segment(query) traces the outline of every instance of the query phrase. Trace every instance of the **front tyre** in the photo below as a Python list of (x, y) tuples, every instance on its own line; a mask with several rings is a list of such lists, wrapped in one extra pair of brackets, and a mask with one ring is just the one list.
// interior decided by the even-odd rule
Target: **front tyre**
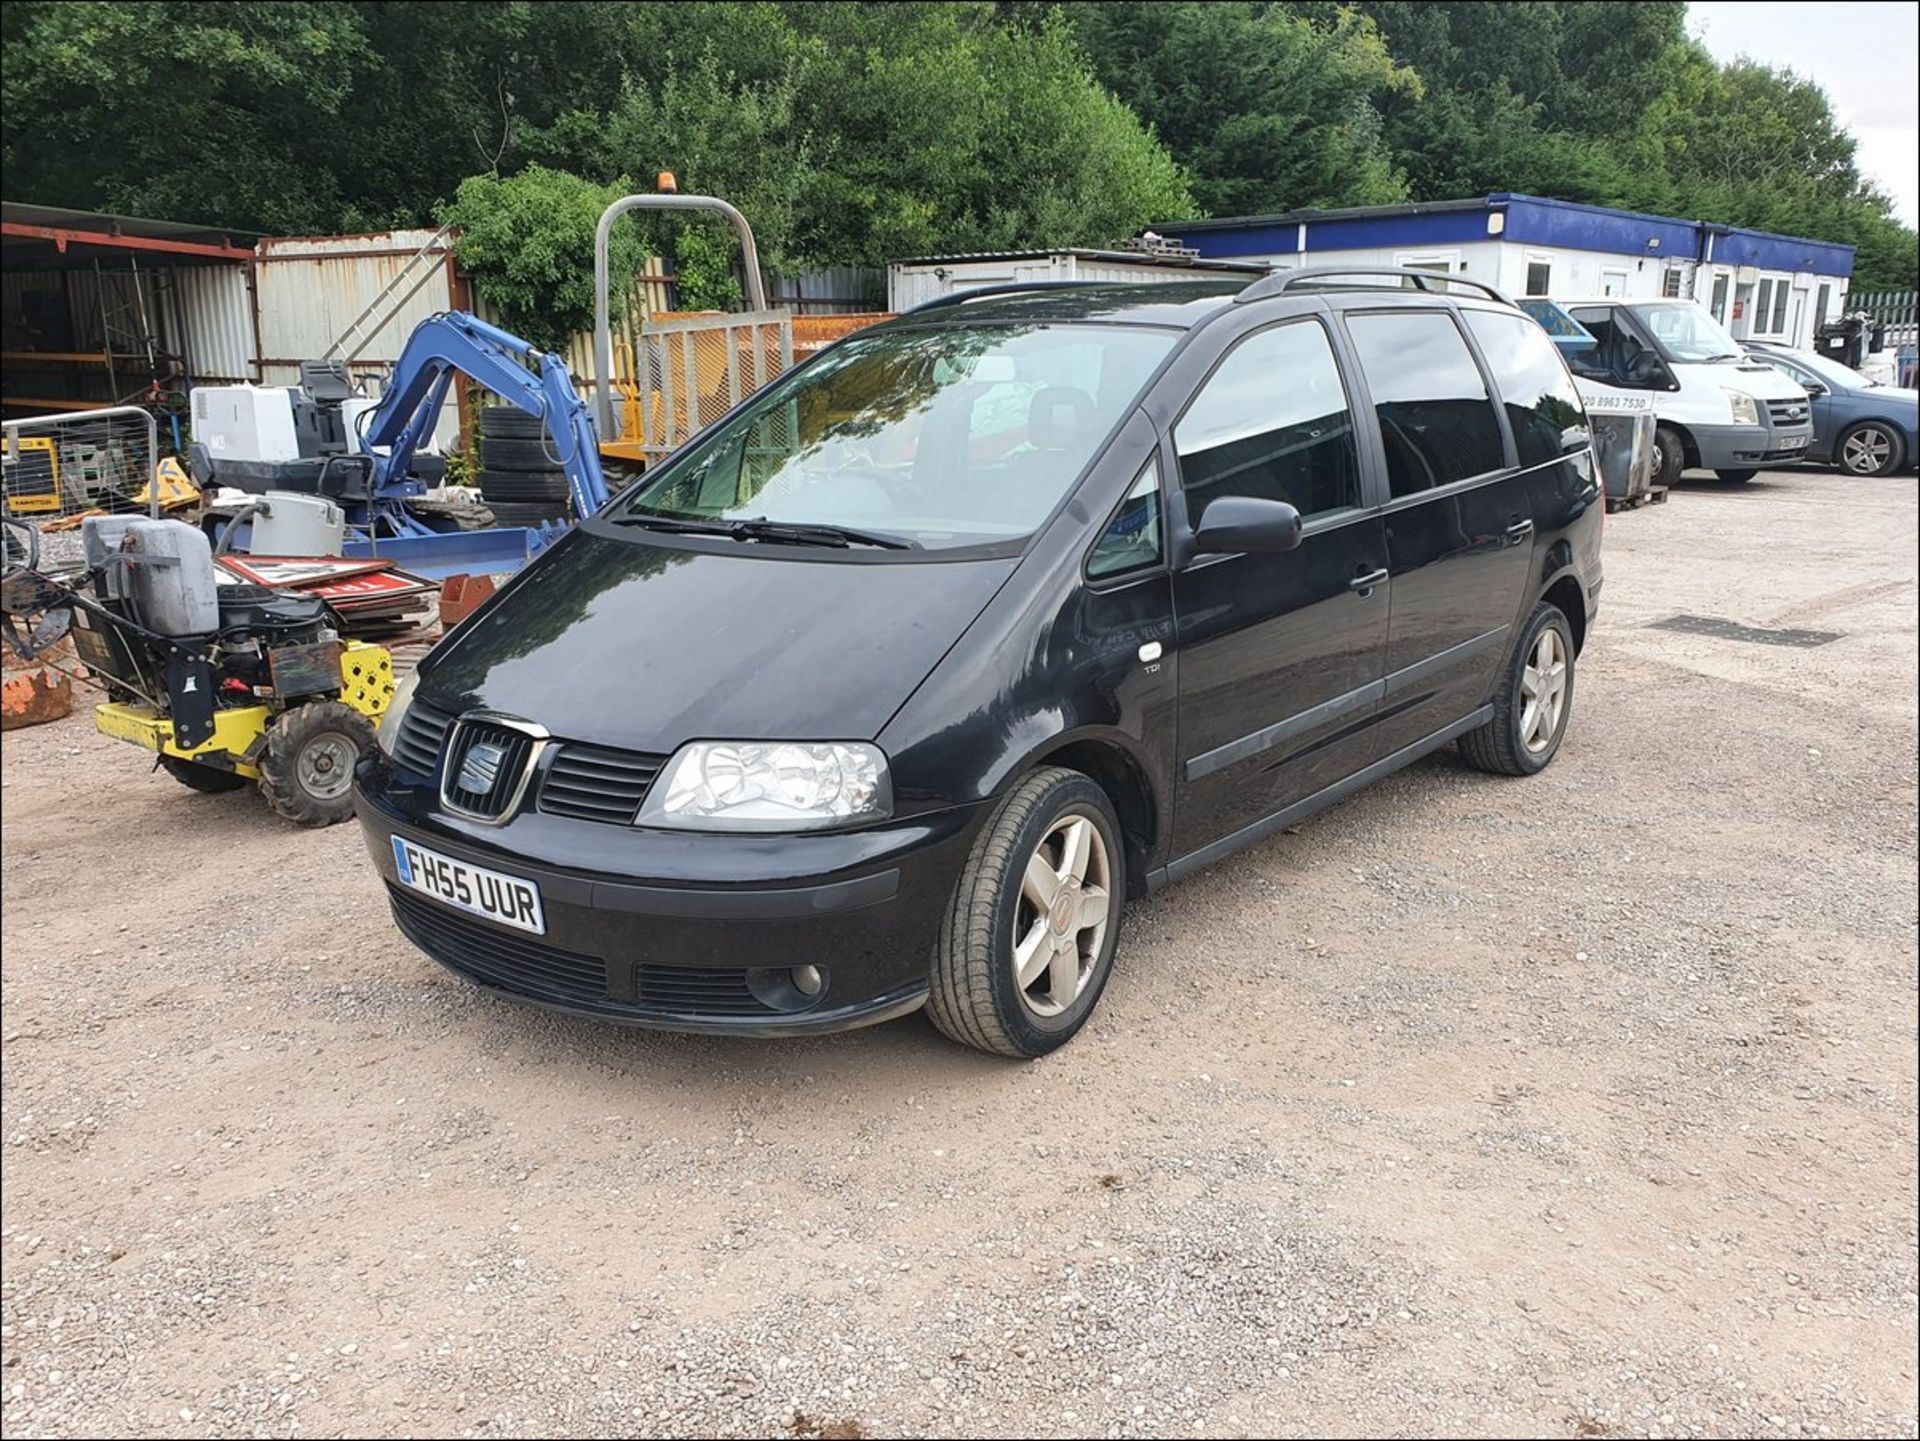
[(305, 703), (282, 714), (272, 723), (259, 764), (261, 790), (269, 806), (282, 817), (306, 826), (325, 827), (352, 817), (352, 782), (356, 761), (375, 747), (375, 733), (364, 715), (339, 701)]
[(1493, 719), (1460, 737), (1457, 749), (1472, 767), (1494, 774), (1521, 776), (1535, 774), (1551, 762), (1564, 736), (1571, 713), (1575, 678), (1573, 641), (1569, 623), (1559, 608), (1545, 601), (1537, 607), (1526, 626), (1493, 703)]
[(1669, 426), (1656, 426), (1652, 470), (1652, 483), (1672, 488), (1680, 481), (1685, 462), (1685, 443), (1679, 433)]
[(934, 951), (928, 1011), (936, 1026), (951, 1038), (977, 1049), (1015, 1058), (1036, 1058), (1066, 1043), (1085, 1023), (1107, 982), (1118, 937), (1126, 884), (1124, 851), (1118, 819), (1105, 792), (1081, 772), (1048, 766), (1023, 779), (977, 838), (961, 876)]
[(1876, 478), (1891, 474), (1902, 466), (1905, 446), (1900, 435), (1892, 426), (1875, 420), (1854, 425), (1841, 436), (1835, 448), (1835, 456), (1842, 468), (1851, 474)]

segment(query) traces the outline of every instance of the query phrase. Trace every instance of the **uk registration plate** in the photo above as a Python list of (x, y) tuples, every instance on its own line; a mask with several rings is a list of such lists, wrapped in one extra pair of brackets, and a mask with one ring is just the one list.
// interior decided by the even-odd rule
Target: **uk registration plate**
[(447, 905), (496, 922), (537, 934), (544, 934), (544, 918), (538, 886), (532, 882), (458, 860), (394, 835), (390, 837), (400, 884)]
[(1810, 437), (1806, 436), (1782, 437), (1782, 448), (1787, 450), (1804, 449), (1808, 444)]

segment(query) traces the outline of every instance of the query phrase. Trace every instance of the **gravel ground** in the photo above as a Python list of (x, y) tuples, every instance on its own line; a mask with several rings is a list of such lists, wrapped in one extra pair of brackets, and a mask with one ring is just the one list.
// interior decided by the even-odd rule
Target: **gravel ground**
[[(391, 929), (353, 828), (307, 834), (274, 821), (255, 796), (195, 797), (75, 719), (5, 740), (2, 1399), (7, 1436), (728, 1434), (785, 1436), (1162, 1434), (1913, 1435), (1916, 1427), (1916, 489), (1911, 477), (1871, 483), (1810, 470), (1679, 490), (1668, 505), (1610, 517), (1604, 618), (1583, 661), (1571, 736), (1546, 775), (1501, 783), (1439, 756), (1129, 912), (1119, 971), (1091, 1028), (1055, 1058), (1018, 1066), (953, 1048), (919, 1018), (834, 1038), (765, 1043), (654, 1035), (557, 1018), (483, 997), (418, 956)], [(1675, 611), (1842, 633), (1831, 645), (1796, 650), (1649, 627)]]

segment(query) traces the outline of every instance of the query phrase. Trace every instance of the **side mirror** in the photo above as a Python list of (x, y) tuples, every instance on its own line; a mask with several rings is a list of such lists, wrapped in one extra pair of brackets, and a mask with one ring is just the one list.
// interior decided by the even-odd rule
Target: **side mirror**
[(1809, 381), (1804, 384), (1804, 389), (1810, 398), (1823, 396), (1829, 394), (1829, 388), (1824, 384), (1817, 381)]
[(1207, 505), (1194, 538), (1194, 551), (1199, 554), (1282, 553), (1296, 549), (1302, 540), (1302, 520), (1297, 508), (1283, 501), (1243, 496), (1221, 496)]

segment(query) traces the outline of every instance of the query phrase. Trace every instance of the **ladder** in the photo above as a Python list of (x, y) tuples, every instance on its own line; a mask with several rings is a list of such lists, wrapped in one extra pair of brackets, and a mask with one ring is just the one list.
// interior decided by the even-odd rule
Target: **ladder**
[(359, 356), (411, 298), (422, 289), (439, 268), (440, 259), (453, 227), (446, 225), (437, 230), (400, 268), (387, 284), (332, 343), (321, 358), (327, 361), (351, 362)]

